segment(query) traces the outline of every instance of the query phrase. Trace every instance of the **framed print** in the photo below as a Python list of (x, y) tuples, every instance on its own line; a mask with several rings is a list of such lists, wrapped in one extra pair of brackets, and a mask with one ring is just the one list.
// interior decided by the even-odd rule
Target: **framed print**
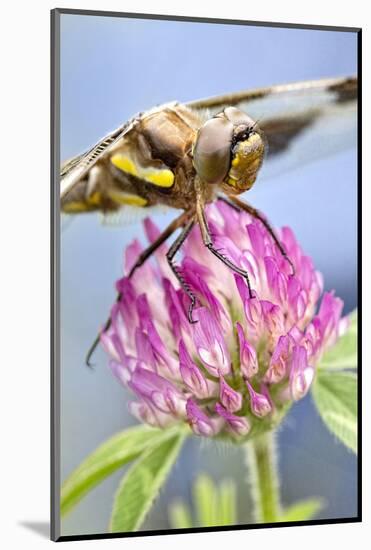
[(213, 530), (267, 528), (360, 520), (359, 362), (358, 299), (360, 285), (359, 184), (361, 43), (361, 29), (57, 9), (52, 11), (52, 234), (53, 238), (52, 311), (52, 539), (59, 540), (150, 535)]

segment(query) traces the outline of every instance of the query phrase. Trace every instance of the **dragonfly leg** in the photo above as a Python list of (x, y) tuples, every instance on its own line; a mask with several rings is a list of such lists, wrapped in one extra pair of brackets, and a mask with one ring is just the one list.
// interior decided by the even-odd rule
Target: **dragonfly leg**
[[(144, 250), (139, 256), (137, 260), (132, 267), (127, 278), (131, 278), (136, 270), (165, 242), (167, 238), (171, 236), (177, 228), (184, 226), (188, 221), (191, 215), (189, 212), (183, 212), (179, 217), (172, 221), (153, 243)], [(90, 362), (92, 356), (99, 343), (101, 333), (107, 331), (111, 325), (111, 317), (109, 317), (105, 323), (101, 331), (97, 336), (88, 351), (86, 357), (85, 362), (88, 367), (92, 366)], [(116, 299), (116, 303), (120, 301), (122, 297), (122, 292), (118, 292)]]
[(246, 280), (249, 292), (250, 299), (254, 297), (251, 287), (248, 272), (235, 264), (227, 257), (218, 250), (214, 246), (208, 225), (205, 214), (204, 208), (200, 200), (197, 203), (197, 217), (201, 232), (202, 237), (204, 244), (210, 251), (213, 254), (229, 268), (236, 273), (242, 276)]
[(184, 243), (186, 239), (194, 225), (194, 220), (192, 217), (184, 227), (182, 231), (174, 242), (171, 246), (167, 253), (167, 259), (170, 267), (182, 288), (189, 298), (190, 299), (190, 303), (188, 311), (188, 319), (191, 324), (197, 322), (193, 320), (192, 315), (196, 302), (196, 298), (194, 294), (191, 290), (188, 284), (184, 279), (179, 268), (176, 265), (174, 261), (174, 257)]
[(156, 240), (141, 253), (136, 261), (133, 266), (132, 266), (128, 275), (130, 279), (138, 267), (139, 268), (178, 228), (185, 226), (189, 220), (190, 216), (189, 212), (184, 212), (183, 214), (171, 222), (168, 226), (159, 236)]
[(271, 236), (285, 260), (289, 263), (292, 271), (292, 275), (295, 275), (295, 269), (294, 265), (292, 261), (288, 255), (284, 247), (277, 236), (274, 230), (268, 221), (261, 212), (253, 207), (247, 203), (236, 197), (229, 197), (219, 196), (218, 199), (221, 200), (233, 208), (239, 211), (243, 210), (249, 213), (249, 214), (262, 222), (268, 232)]

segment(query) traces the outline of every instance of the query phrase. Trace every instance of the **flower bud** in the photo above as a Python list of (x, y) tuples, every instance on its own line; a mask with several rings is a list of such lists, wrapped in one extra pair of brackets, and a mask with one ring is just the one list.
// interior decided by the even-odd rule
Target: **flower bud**
[(262, 418), (269, 414), (272, 410), (270, 402), (267, 396), (262, 394), (255, 391), (254, 390), (250, 383), (246, 379), (246, 383), (250, 396), (250, 402), (251, 410), (256, 417)]
[(196, 403), (193, 399), (189, 398), (186, 405), (187, 418), (190, 425), (194, 433), (198, 435), (208, 437), (212, 436), (216, 434), (216, 428), (212, 421), (203, 411)]
[(232, 413), (238, 411), (242, 406), (242, 395), (238, 392), (232, 389), (226, 382), (222, 376), (220, 376), (220, 400), (222, 404), (228, 411)]
[(243, 329), (240, 323), (236, 323), (236, 327), (239, 341), (240, 355), (240, 364), (241, 370), (243, 374), (246, 378), (250, 378), (254, 376), (258, 371), (258, 363), (256, 353), (254, 347), (249, 344), (245, 337)]
[(216, 403), (215, 408), (216, 411), (221, 417), (225, 419), (231, 431), (235, 434), (241, 436), (245, 436), (249, 432), (251, 427), (249, 421), (244, 417), (237, 416), (232, 414), (225, 409), (220, 403)]
[(310, 387), (314, 377), (314, 368), (307, 363), (307, 353), (305, 348), (301, 346), (295, 346), (293, 350), (290, 377), (290, 387), (292, 398), (296, 401), (305, 396)]

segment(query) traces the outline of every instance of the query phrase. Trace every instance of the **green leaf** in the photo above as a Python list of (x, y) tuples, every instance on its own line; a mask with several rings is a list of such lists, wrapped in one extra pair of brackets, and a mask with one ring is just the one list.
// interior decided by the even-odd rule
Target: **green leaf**
[(236, 488), (235, 484), (231, 481), (226, 480), (221, 483), (219, 487), (219, 493), (218, 514), (217, 525), (221, 526), (230, 525), (234, 525), (237, 523), (236, 502)]
[(233, 481), (227, 480), (222, 481), (218, 486), (214, 483), (212, 479), (204, 474), (198, 476), (193, 487), (193, 506), (195, 507), (197, 518), (197, 522), (193, 524), (191, 512), (187, 506), (180, 500), (174, 501), (169, 508), (169, 517), (171, 525), (175, 528), (189, 528), (193, 526), (197, 527), (218, 526), (233, 525), (237, 523), (237, 511), (236, 487)]
[(128, 532), (138, 530), (145, 518), (153, 502), (177, 458), (187, 433), (178, 431), (160, 442), (147, 450), (129, 470), (122, 480), (117, 491), (114, 502), (110, 525), (110, 532)]
[(84, 460), (78, 468), (73, 471), (63, 484), (61, 492), (61, 514), (64, 515), (71, 510), (82, 498), (98, 484), (114, 472), (119, 468), (138, 457), (147, 447), (151, 446), (156, 442), (164, 438), (165, 431), (140, 425), (119, 433), (114, 436), (105, 442)]
[(357, 368), (357, 310), (354, 310), (350, 315), (350, 325), (346, 333), (339, 339), (335, 345), (324, 354), (319, 366), (320, 369), (336, 369)]
[(193, 488), (193, 495), (199, 527), (218, 526), (218, 499), (217, 490), (213, 482), (210, 477), (204, 474), (201, 474), (196, 481)]
[(349, 448), (356, 453), (357, 451), (357, 377), (355, 373), (332, 371), (333, 372), (319, 371), (312, 389), (312, 393), (316, 407), (322, 419), (330, 431)]
[(303, 521), (313, 519), (323, 507), (323, 501), (317, 498), (313, 498), (298, 502), (291, 506), (286, 509), (280, 516), (278, 520), (280, 522), (284, 522)]
[(174, 501), (169, 508), (169, 519), (171, 524), (173, 528), (177, 529), (192, 528), (192, 518), (189, 510), (187, 506), (181, 501)]

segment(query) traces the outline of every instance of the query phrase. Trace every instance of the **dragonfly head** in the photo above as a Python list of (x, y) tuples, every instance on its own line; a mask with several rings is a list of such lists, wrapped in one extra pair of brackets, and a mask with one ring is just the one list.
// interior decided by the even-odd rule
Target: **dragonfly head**
[(263, 161), (265, 148), (265, 139), (257, 124), (245, 113), (234, 107), (228, 107), (214, 117), (205, 122), (198, 132), (193, 149), (193, 163), (198, 176), (206, 183), (220, 185), (227, 194), (239, 194), (251, 188), (256, 178)]

